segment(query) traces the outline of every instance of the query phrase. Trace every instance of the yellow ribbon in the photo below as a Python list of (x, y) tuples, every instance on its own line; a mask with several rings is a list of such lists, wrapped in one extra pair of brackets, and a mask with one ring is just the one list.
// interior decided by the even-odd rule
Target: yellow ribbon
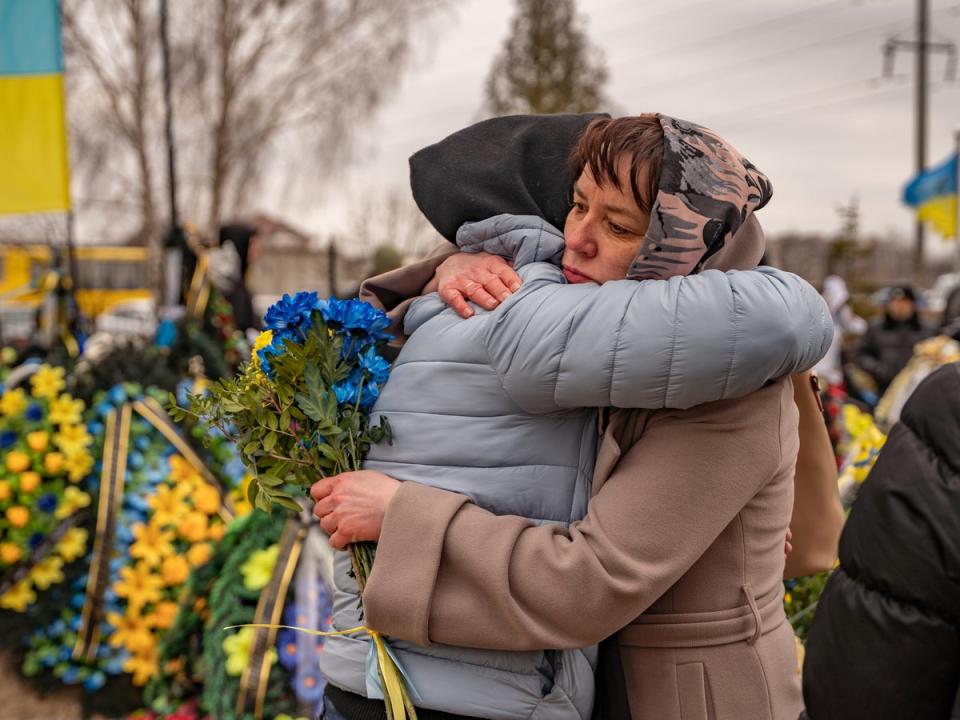
[(287, 629), (322, 637), (347, 636), (365, 633), (375, 642), (379, 666), (384, 685), (384, 695), (388, 718), (395, 720), (417, 720), (415, 709), (404, 686), (400, 672), (387, 651), (384, 639), (381, 633), (364, 625), (340, 631), (322, 631), (286, 625), (262, 624), (244, 624), (224, 627), (224, 630), (236, 629), (246, 627), (268, 629)]

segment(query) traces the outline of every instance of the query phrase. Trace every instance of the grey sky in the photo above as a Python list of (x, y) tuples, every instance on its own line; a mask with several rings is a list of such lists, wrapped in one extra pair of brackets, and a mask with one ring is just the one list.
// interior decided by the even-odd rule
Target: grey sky
[[(899, 202), (900, 187), (913, 171), (913, 55), (898, 54), (895, 79), (881, 80), (881, 47), (886, 38), (899, 32), (910, 38), (915, 2), (906, 0), (580, 0), (590, 39), (604, 50), (610, 73), (609, 95), (623, 112), (660, 111), (708, 125), (728, 138), (774, 181), (774, 200), (759, 216), (768, 231), (805, 230), (834, 231), (837, 227), (836, 205), (859, 197), (863, 231), (911, 236), (912, 216)], [(283, 212), (320, 237), (331, 231), (348, 232), (349, 206), (358, 194), (407, 186), (406, 158), (414, 151), (476, 120), (482, 100), (483, 82), (492, 59), (506, 35), (513, 8), (512, 0), (461, 0), (429, 26), (418, 40), (423, 47), (397, 92), (387, 101), (371, 129), (359, 138), (356, 161), (313, 197), (277, 191), (264, 197), (264, 209)], [(960, 83), (943, 84), (945, 58), (934, 55), (930, 67), (931, 85), (928, 160), (935, 163), (951, 152), (954, 130), (960, 127)], [(932, 0), (932, 29), (937, 37), (960, 43), (960, 1)]]

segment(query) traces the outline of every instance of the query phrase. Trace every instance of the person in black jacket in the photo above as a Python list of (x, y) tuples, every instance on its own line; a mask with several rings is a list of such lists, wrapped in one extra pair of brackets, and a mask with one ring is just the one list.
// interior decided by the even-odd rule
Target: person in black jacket
[(932, 334), (922, 323), (918, 314), (915, 290), (909, 286), (899, 286), (892, 288), (886, 302), (883, 317), (870, 325), (857, 348), (856, 363), (874, 378), (878, 387), (878, 395), (882, 394), (911, 358), (915, 344)]
[(960, 717), (960, 422), (960, 362), (939, 369), (920, 384), (909, 399), (854, 504), (839, 543), (840, 566), (830, 578), (821, 597), (807, 642), (803, 678), (804, 697), (809, 720), (943, 720)]

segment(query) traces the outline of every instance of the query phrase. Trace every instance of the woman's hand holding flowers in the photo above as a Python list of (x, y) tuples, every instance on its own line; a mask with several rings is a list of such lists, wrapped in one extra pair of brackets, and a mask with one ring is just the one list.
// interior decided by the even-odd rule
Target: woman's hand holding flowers
[(341, 550), (351, 543), (379, 540), (387, 507), (400, 486), (400, 482), (380, 472), (367, 470), (343, 473), (320, 480), (312, 485), (310, 493), (315, 502), (314, 513), (320, 520), (321, 527), (330, 537), (330, 545), (336, 549)]

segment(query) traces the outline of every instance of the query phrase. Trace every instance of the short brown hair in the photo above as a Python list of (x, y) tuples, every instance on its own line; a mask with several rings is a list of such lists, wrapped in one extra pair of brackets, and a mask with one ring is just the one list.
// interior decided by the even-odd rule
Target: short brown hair
[[(596, 118), (585, 128), (571, 155), (571, 165), (576, 179), (587, 167), (598, 184), (612, 183), (618, 190), (622, 190), (621, 181), (617, 174), (617, 164), (624, 155), (630, 157), (630, 188), (637, 205), (646, 212), (650, 212), (658, 191), (663, 157), (664, 134), (658, 117), (653, 114), (618, 118)], [(640, 188), (640, 172), (645, 166), (647, 170), (646, 187)]]

